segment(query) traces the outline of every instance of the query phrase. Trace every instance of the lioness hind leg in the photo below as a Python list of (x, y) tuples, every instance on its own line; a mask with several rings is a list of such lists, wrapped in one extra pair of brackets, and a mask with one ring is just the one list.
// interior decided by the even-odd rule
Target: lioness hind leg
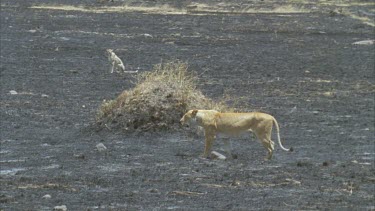
[(274, 147), (274, 143), (271, 139), (272, 129), (273, 124), (272, 122), (268, 122), (264, 128), (264, 135), (262, 141), (263, 145), (265, 146), (268, 151), (268, 156), (265, 158), (268, 160), (272, 159)]
[(268, 153), (267, 158), (266, 156), (265, 160), (270, 160), (272, 158), (273, 154), (274, 147), (274, 143), (271, 139), (266, 136), (268, 135), (260, 135), (258, 134), (257, 136), (261, 142), (263, 146), (267, 149)]
[(264, 146), (268, 151), (268, 156), (265, 158), (268, 160), (272, 159), (274, 147), (274, 142), (272, 140), (268, 139), (264, 141), (262, 141), (262, 143)]
[(233, 154), (232, 151), (232, 146), (229, 138), (224, 138), (224, 144), (226, 153), (232, 157), (233, 159), (237, 159), (237, 155)]
[(204, 158), (208, 158), (212, 147), (213, 141), (214, 143), (214, 137), (216, 136), (212, 135), (206, 133), (205, 138), (205, 147), (203, 156)]
[(258, 125), (257, 129), (255, 130), (254, 131), (256, 135), (261, 142), (263, 146), (267, 149), (268, 153), (267, 158), (266, 156), (265, 160), (269, 160), (272, 158), (274, 147), (274, 143), (271, 139), (272, 130), (273, 122), (271, 121), (263, 121), (261, 125)]

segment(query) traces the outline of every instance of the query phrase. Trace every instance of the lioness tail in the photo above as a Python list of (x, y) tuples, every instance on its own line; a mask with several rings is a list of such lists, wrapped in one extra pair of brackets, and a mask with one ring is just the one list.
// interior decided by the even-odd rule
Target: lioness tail
[(290, 149), (287, 149), (284, 147), (283, 146), (280, 139), (279, 126), (275, 118), (273, 118), (273, 121), (276, 127), (277, 132), (277, 136), (278, 142), (280, 146), (283, 150), (292, 152), (293, 150), (292, 146)]

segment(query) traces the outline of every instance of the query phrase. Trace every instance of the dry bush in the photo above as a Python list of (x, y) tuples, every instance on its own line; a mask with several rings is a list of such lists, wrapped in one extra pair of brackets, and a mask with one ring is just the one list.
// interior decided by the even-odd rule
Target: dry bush
[(102, 126), (112, 129), (122, 129), (126, 131), (133, 131), (137, 130), (146, 131), (154, 131), (164, 129), (178, 130), (180, 128), (179, 124), (179, 120), (186, 111), (190, 109), (214, 109), (220, 111), (226, 111), (230, 110), (226, 105), (225, 101), (216, 102), (204, 96), (201, 91), (197, 89), (197, 84), (198, 78), (196, 74), (188, 71), (188, 64), (178, 61), (172, 61), (155, 65), (152, 71), (138, 75), (136, 85), (133, 89), (123, 91), (116, 99), (103, 103), (100, 108), (97, 115), (97, 123)]

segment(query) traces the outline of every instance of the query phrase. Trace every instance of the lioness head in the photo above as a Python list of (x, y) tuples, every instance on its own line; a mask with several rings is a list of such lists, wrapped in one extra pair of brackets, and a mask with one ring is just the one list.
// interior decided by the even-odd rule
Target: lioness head
[(184, 116), (180, 119), (180, 123), (183, 125), (189, 122), (194, 119), (195, 119), (196, 115), (198, 111), (199, 110), (189, 110), (188, 112), (184, 114)]

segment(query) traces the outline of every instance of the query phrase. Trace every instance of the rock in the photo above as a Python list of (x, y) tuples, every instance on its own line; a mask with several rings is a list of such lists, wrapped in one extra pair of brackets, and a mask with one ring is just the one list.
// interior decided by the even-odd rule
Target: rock
[(337, 94), (334, 92), (323, 92), (322, 95), (326, 97), (333, 97)]
[(12, 90), (8, 92), (12, 95), (17, 95), (18, 93), (16, 92), (18, 91)]
[(78, 70), (72, 69), (73, 70), (69, 70), (69, 72), (74, 73), (78, 73)]
[(147, 192), (157, 194), (159, 193), (159, 190), (154, 188), (150, 188), (152, 189), (148, 189)]
[(42, 197), (44, 199), (51, 199), (51, 195), (47, 194)]
[(287, 178), (286, 180), (285, 178), (285, 181), (290, 182), (292, 184), (297, 185), (301, 185), (301, 182), (296, 180)]
[(235, 179), (235, 180), (232, 181), (230, 185), (231, 186), (240, 186), (241, 184), (241, 182), (240, 181)]
[(375, 40), (364, 40), (362, 41), (358, 41), (351, 44), (355, 45), (373, 45)]
[(44, 98), (48, 98), (49, 96), (45, 94), (42, 94), (41, 97)]
[(62, 205), (60, 206), (55, 206), (53, 210), (56, 211), (67, 211), (67, 209), (66, 205)]
[(72, 156), (78, 159), (85, 159), (85, 155), (83, 154), (75, 154)]
[(314, 111), (312, 112), (314, 115), (318, 115), (319, 113), (319, 111)]
[(153, 36), (149, 34), (145, 33), (144, 35), (143, 33), (144, 37), (149, 38), (153, 38)]
[(297, 164), (298, 167), (310, 167), (314, 165), (309, 161), (303, 160), (302, 161), (298, 161)]
[(96, 145), (96, 147), (99, 152), (103, 152), (107, 150), (107, 147), (102, 143), (100, 143)]
[(297, 110), (297, 106), (295, 106), (287, 113), (290, 114), (296, 111)]
[(226, 156), (223, 155), (215, 151), (213, 151), (211, 152), (211, 156), (213, 159), (226, 160), (227, 159)]

